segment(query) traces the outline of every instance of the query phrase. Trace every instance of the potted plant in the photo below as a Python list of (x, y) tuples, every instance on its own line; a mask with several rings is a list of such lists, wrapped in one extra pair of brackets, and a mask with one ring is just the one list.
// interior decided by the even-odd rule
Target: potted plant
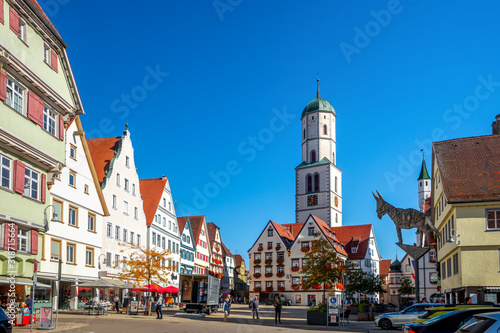
[(257, 293), (260, 292), (261, 292), (261, 287), (255, 287), (254, 286), (253, 291)]
[(266, 292), (272, 292), (273, 291), (273, 287), (266, 287), (265, 291), (266, 289)]
[(293, 272), (297, 272), (301, 269), (300, 268), (299, 266), (295, 266), (291, 268), (291, 271)]
[(265, 277), (268, 278), (273, 276), (273, 273), (265, 273)]
[(294, 290), (299, 290), (300, 286), (301, 285), (295, 284), (294, 284), (290, 287)]
[(256, 259), (253, 261), (254, 265), (260, 265), (261, 261), (261, 259)]
[(282, 249), (281, 248), (281, 244), (277, 244), (275, 249), (278, 250)]
[(321, 303), (319, 303), (316, 307), (316, 305), (308, 309), (307, 314), (307, 324), (310, 325), (326, 325), (327, 323), (327, 309), (325, 304)]
[(256, 278), (260, 278), (261, 277), (261, 273), (256, 273), (252, 275), (254, 276), (252, 277)]
[(272, 259), (265, 259), (265, 264), (267, 265), (271, 265), (272, 263)]
[(284, 292), (285, 291), (285, 287), (281, 286), (280, 287), (279, 286), (277, 290), (279, 291), (277, 292)]
[(276, 276), (279, 277), (283, 277), (284, 276), (284, 272), (277, 272)]
[(307, 246), (305, 247), (303, 247), (302, 246), (301, 251), (305, 253), (309, 252), (310, 248)]
[(261, 247), (260, 245), (257, 250), (260, 251), (264, 250), (263, 249), (262, 245)]
[(321, 285), (317, 284), (313, 286), (313, 290), (314, 289), (318, 290), (321, 289)]
[(278, 258), (277, 260), (277, 264), (281, 265), (282, 264), (284, 263), (284, 258)]
[(267, 246), (267, 250), (271, 250), (272, 248), (272, 246)]

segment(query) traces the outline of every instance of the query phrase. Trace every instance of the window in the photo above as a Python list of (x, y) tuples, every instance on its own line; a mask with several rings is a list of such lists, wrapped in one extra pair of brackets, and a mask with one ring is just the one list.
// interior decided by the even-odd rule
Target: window
[(87, 247), (86, 250), (86, 266), (94, 266), (94, 249), (92, 248)]
[(256, 266), (255, 268), (254, 266), (254, 273), (257, 274), (261, 273), (261, 267), (260, 266)]
[(453, 275), (455, 275), (459, 273), (459, 266), (458, 253), (455, 253), (453, 256)]
[(324, 125), (323, 128), (323, 134), (326, 135), (327, 135), (328, 131), (327, 130), (327, 125)]
[(66, 262), (70, 264), (75, 264), (75, 252), (76, 246), (75, 244), (67, 243), (67, 255)]
[(124, 187), (125, 191), (127, 191), (128, 193), (129, 189), (129, 180), (125, 178), (124, 183)]
[(284, 266), (280, 265), (281, 266), (277, 266), (277, 272), (280, 273), (284, 272)]
[(129, 202), (125, 201), (123, 203), (123, 213), (127, 215), (128, 215), (128, 203)]
[(120, 256), (119, 255), (115, 255), (115, 266), (118, 266), (120, 262)]
[(57, 261), (60, 259), (61, 247), (61, 241), (59, 240), (51, 239), (51, 260), (56, 261)]
[(116, 195), (113, 195), (112, 200), (112, 206), (115, 210), (117, 207), (117, 199)]
[(268, 274), (272, 274), (272, 266), (268, 266), (268, 268), (266, 265), (265, 269), (265, 273)]
[[(57, 115), (53, 109), (48, 105), (44, 102), (43, 109), (43, 129), (49, 133), (54, 136), (56, 136), (56, 132), (57, 124), (56, 119)], [(71, 157), (75, 160), (77, 158)], [(71, 148), (70, 151), (71, 153)]]
[(21, 114), (25, 114), (25, 93), (26, 89), (10, 78), (7, 78), (6, 99), (6, 104)]
[(314, 191), (318, 191), (320, 190), (319, 179), (319, 174), (315, 174), (314, 177)]
[(163, 198), (163, 207), (166, 207), (166, 200), (167, 199)]
[(314, 234), (314, 227), (309, 227), (308, 230), (308, 235), (310, 236)]
[(84, 186), (84, 192), (85, 194), (89, 194), (89, 187), (86, 183)]
[(335, 192), (338, 192), (337, 187), (337, 177), (335, 177), (335, 182), (334, 186), (335, 188)]
[(136, 196), (135, 195), (135, 184), (132, 184), (132, 195)]
[[(166, 219), (167, 218), (163, 217), (162, 224), (165, 228), (166, 225)], [(169, 221), (169, 226), (170, 228), (171, 221)]]
[(120, 240), (120, 228), (119, 226), (115, 226), (115, 238), (116, 240)]
[(125, 242), (126, 244), (127, 240), (128, 233), (127, 229), (123, 229), (123, 242)]
[(311, 175), (307, 175), (306, 178), (307, 187), (306, 192), (312, 192), (312, 177)]
[(257, 288), (261, 288), (261, 282), (259, 281), (255, 281), (254, 283), (254, 287)]
[(69, 186), (74, 187), (76, 187), (76, 176), (75, 172), (70, 171), (69, 176)]
[(45, 42), (44, 44), (44, 61), (49, 65), (51, 65), (51, 49)]
[(107, 232), (106, 234), (108, 238), (111, 238), (112, 236), (112, 223), (108, 222), (107, 225)]
[(162, 248), (165, 249), (165, 245), (166, 241), (165, 237), (162, 237)]
[(272, 242), (268, 242), (267, 247), (268, 249), (272, 249), (273, 245), (273, 243)]
[(259, 253), (254, 253), (254, 259), (256, 260), (260, 260), (261, 258), (261, 254)]
[(292, 280), (292, 285), (299, 285), (300, 283), (300, 278), (298, 277), (293, 277)]
[(130, 167), (130, 159), (127, 155), (126, 158), (125, 163), (126, 167)]
[(120, 184), (120, 175), (121, 174), (117, 173), (116, 182), (116, 184), (119, 188)]
[(78, 208), (71, 206), (69, 208), (69, 213), (68, 224), (71, 226), (78, 226)]
[(19, 24), (18, 33), (18, 37), (25, 42), (27, 42), (27, 26), (25, 22), (20, 17), (19, 20)]
[(134, 244), (132, 243), (134, 243), (134, 239), (135, 233), (131, 231), (130, 234), (130, 243)]
[(450, 273), (452, 272), (451, 265), (451, 258), (448, 258), (447, 263), (447, 277), (451, 277), (452, 274)]
[(39, 174), (33, 170), (27, 167), (25, 167), (25, 178), (24, 191), (24, 195), (34, 199), (38, 199), (38, 195), (39, 191), (38, 187), (39, 185)]
[(406, 264), (408, 265), (405, 265), (405, 272), (410, 272), (410, 265)]
[(291, 264), (292, 262), (292, 267), (299, 267), (299, 259), (292, 259)]
[(161, 242), (161, 238), (160, 234), (157, 234), (157, 246), (160, 247)]
[(155, 245), (156, 245), (156, 232), (153, 232), (152, 235), (152, 244)]
[(141, 246), (141, 237), (138, 233), (137, 238), (137, 245), (140, 246)]
[(10, 159), (2, 155), (0, 155), (0, 168), (1, 186), (5, 188), (11, 189), (12, 170), (11, 161)]
[(283, 259), (284, 261), (284, 252), (278, 252), (277, 255), (277, 259)]
[(96, 216), (94, 214), (90, 214), (89, 212), (88, 217), (88, 231), (96, 232), (95, 231), (95, 226)]
[(429, 275), (429, 280), (431, 284), (437, 284), (438, 280), (437, 276), (437, 272), (430, 272)]
[(436, 252), (435, 250), (431, 250), (430, 252), (429, 250), (429, 262), (434, 263), (436, 262)]
[(138, 208), (136, 207), (134, 207), (134, 218), (137, 219), (138, 219)]
[(28, 250), (28, 231), (20, 228), (18, 230), (17, 250), (23, 252), (27, 252)]
[(105, 261), (106, 267), (111, 267), (112, 258), (112, 254), (109, 252), (106, 253), (106, 257)]
[(493, 210), (487, 210), (487, 230), (496, 230), (500, 229), (500, 209), (497, 209)]
[(302, 242), (301, 244), (301, 248), (309, 248), (309, 242), (308, 241), (306, 242)]
[(311, 153), (311, 163), (317, 162), (316, 161), (316, 153), (314, 149)]
[(268, 260), (272, 260), (272, 253), (266, 253), (265, 255), (265, 259)]
[(53, 199), (53, 203), (52, 201), (53, 207), (53, 214), (57, 215), (56, 220), (60, 222), (61, 222), (63, 218), (62, 214), (63, 210), (63, 202)]

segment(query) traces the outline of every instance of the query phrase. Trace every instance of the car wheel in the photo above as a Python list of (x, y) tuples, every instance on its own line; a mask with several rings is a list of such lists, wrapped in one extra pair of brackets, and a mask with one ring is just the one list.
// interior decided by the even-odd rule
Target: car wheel
[(379, 323), (380, 328), (384, 330), (390, 330), (392, 328), (392, 324), (390, 320), (388, 319), (381, 319)]

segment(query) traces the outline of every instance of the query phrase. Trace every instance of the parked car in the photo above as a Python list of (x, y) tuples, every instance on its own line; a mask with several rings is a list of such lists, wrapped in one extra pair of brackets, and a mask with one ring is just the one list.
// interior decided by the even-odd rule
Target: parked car
[(385, 330), (400, 327), (404, 324), (408, 323), (412, 323), (420, 315), (425, 314), (426, 308), (437, 307), (443, 304), (422, 303), (410, 306), (398, 312), (386, 313), (376, 316), (374, 322), (375, 326), (377, 326)]
[(287, 306), (292, 305), (292, 301), (285, 295), (274, 292), (269, 293), (265, 292), (261, 292), (259, 295), (260, 304), (271, 305), (274, 303), (276, 297), (279, 297), (281, 304)]
[(495, 312), (491, 313), (483, 313), (472, 316), (474, 317), (457, 330), (456, 333), (495, 333), (500, 332), (500, 312)]
[(417, 323), (405, 324), (403, 327), (403, 333), (428, 333), (432, 332), (449, 333), (454, 333), (463, 325), (471, 319), (476, 314), (491, 312), (497, 312), (498, 308), (491, 307), (489, 308), (478, 308), (450, 311), (428, 320), (422, 323)]
[[(427, 309), (425, 313), (413, 322), (418, 323), (424, 322), (430, 319), (438, 316), (447, 312), (464, 309), (479, 308), (491, 307), (494, 305), (486, 304), (448, 304), (450, 305), (445, 305), (437, 307)], [(499, 309), (500, 312), (500, 306)]]
[(13, 327), (10, 321), (10, 319), (2, 308), (0, 308), (0, 333), (12, 333), (12, 327)]

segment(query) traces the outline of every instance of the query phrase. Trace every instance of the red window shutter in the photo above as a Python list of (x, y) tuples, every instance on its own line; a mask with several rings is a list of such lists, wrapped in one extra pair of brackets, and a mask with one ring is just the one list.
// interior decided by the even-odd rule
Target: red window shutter
[(32, 120), (34, 122), (43, 127), (43, 101), (40, 100), (38, 96), (36, 96), (32, 91), (28, 91), (28, 118)]
[(0, 0), (0, 23), (4, 24), (4, 0)]
[(38, 254), (38, 231), (34, 230), (32, 230), (31, 233), (31, 253), (34, 254)]
[(44, 174), (42, 174), (41, 181), (41, 202), (44, 203), (46, 202), (46, 175)]
[(18, 237), (18, 226), (16, 223), (14, 226), (14, 244), (10, 243), (13, 245), (11, 245), (11, 249), (14, 249), (14, 251), (17, 251)]
[[(0, 100), (5, 102), (6, 100), (6, 96), (7, 80), (7, 76), (6, 71), (2, 70), (1, 72), (0, 70)], [(0, 5), (1, 7), (1, 3)], [(1, 1), (3, 0), (0, 0)]]
[(8, 250), (8, 249), (9, 231), (10, 227), (9, 223), (4, 223), (4, 250)]
[(19, 33), (19, 17), (17, 13), (13, 8), (10, 8), (9, 17), (10, 24), (10, 28), (17, 36)]
[(59, 115), (59, 136), (60, 140), (64, 141), (65, 133), (64, 120), (62, 115)]
[(53, 50), (51, 50), (51, 65), (54, 71), (56, 71), (57, 74), (58, 72), (58, 60), (57, 53)]
[(25, 171), (25, 164), (18, 160), (14, 160), (14, 192), (21, 194), (25, 193), (24, 192)]

